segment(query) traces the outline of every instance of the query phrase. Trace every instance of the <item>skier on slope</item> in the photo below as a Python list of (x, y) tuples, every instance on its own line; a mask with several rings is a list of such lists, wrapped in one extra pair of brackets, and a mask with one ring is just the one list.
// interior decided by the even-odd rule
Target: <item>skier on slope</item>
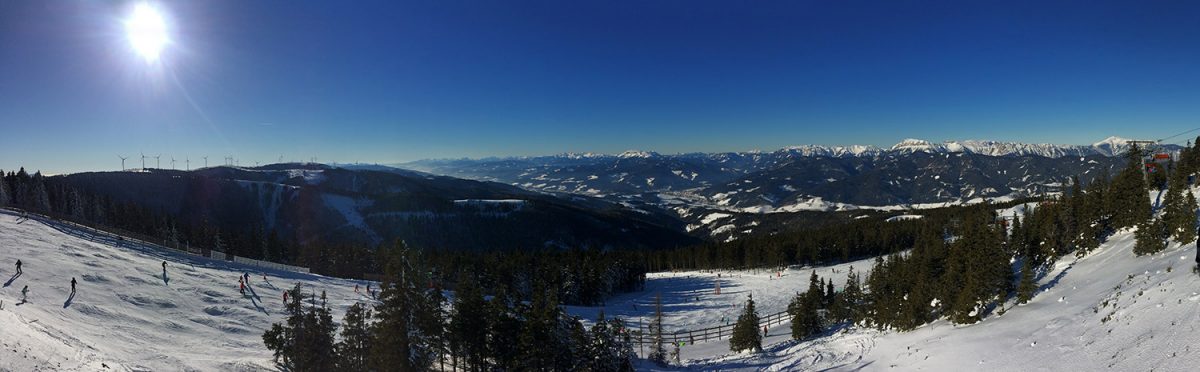
[(22, 263), (20, 259), (19, 258), (16, 262), (16, 274), (22, 274)]
[(288, 296), (288, 292), (285, 290), (283, 293), (283, 301), (285, 305), (287, 304)]
[(27, 301), (27, 294), (29, 290), (27, 285), (25, 285), (21, 291), (22, 296), (22, 300), (21, 303), (26, 303)]
[(71, 292), (73, 295), (76, 291), (76, 280), (73, 276), (70, 283), (71, 287)]

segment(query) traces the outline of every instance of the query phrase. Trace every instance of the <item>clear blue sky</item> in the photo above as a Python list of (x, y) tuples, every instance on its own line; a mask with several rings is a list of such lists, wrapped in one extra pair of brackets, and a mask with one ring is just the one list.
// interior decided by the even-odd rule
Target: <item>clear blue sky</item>
[(146, 63), (131, 48), (123, 30), (133, 2), (12, 0), (0, 2), (0, 168), (26, 167), (54, 172), (116, 169), (118, 155), (157, 154), (192, 159), (193, 168), (207, 154), (211, 165), (230, 153), (245, 163), (317, 158), (321, 161), (397, 162), (425, 158), (552, 154), (569, 151), (619, 152), (628, 149), (675, 152), (771, 149), (797, 144), (870, 144), (887, 146), (909, 136), (931, 140), (984, 139), (1083, 144), (1111, 136), (1158, 138), (1200, 125), (1200, 1), (1011, 1), (473, 1), (151, 1), (165, 15), (170, 42), (156, 63)]

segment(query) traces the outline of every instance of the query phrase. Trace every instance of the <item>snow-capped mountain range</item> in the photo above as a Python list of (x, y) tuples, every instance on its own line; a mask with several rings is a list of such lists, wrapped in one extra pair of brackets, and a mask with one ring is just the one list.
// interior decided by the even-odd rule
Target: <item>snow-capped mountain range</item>
[[(824, 210), (909, 208), (988, 200), (1004, 200), (1056, 192), (1078, 175), (1085, 183), (1094, 177), (1115, 172), (1126, 160), (1120, 156), (1128, 150), (1130, 140), (1112, 136), (1091, 145), (1064, 145), (974, 140), (934, 142), (908, 138), (886, 149), (867, 145), (839, 146), (802, 145), (771, 151), (665, 154), (647, 151), (627, 151), (620, 154), (572, 153), (536, 157), (424, 160), (397, 165), (403, 168), (456, 177), (499, 182), (537, 191), (589, 195), (632, 205), (643, 203), (675, 211), (688, 223), (703, 231), (703, 221), (689, 219), (714, 209), (724, 213), (758, 213)], [(1178, 152), (1181, 147), (1177, 145), (1157, 146), (1154, 151)]]

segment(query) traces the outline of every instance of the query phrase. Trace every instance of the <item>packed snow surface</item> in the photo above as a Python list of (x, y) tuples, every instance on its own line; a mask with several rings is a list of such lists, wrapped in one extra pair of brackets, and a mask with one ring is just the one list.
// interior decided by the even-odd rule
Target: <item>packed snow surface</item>
[[(346, 309), (355, 302), (369, 301), (365, 294), (354, 293), (355, 284), (367, 283), (299, 273), (254, 269), (232, 263), (159, 250), (101, 236), (93, 236), (56, 223), (52, 227), (36, 220), (21, 220), (5, 211), (0, 216), (0, 280), (6, 281), (0, 289), (0, 371), (89, 371), (112, 370), (164, 371), (179, 370), (228, 371), (275, 370), (270, 353), (262, 344), (261, 334), (273, 323), (283, 320), (282, 292), (299, 282), (310, 293), (326, 292), (335, 320), (339, 322)], [(238, 276), (247, 271), (251, 275), (246, 296), (238, 292)], [(28, 302), (20, 304), (22, 287), (29, 286)], [(77, 293), (71, 297), (70, 279), (78, 279)], [(15, 261), (23, 261), (23, 274), (15, 275)], [(165, 278), (161, 263), (168, 262)]]

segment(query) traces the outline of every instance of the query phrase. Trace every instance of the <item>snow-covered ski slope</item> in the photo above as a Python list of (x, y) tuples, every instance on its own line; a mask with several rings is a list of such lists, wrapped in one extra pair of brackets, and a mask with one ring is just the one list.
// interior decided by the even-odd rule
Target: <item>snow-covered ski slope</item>
[[(1011, 298), (1003, 315), (992, 314), (977, 324), (957, 326), (941, 320), (909, 332), (885, 332), (854, 327), (803, 342), (790, 341), (788, 324), (771, 328), (763, 354), (730, 354), (727, 341), (682, 346), (683, 367), (672, 366), (665, 370), (872, 371), (1089, 371), (1112, 370), (1194, 371), (1200, 363), (1200, 276), (1192, 272), (1197, 247), (1173, 243), (1161, 254), (1139, 257), (1132, 253), (1134, 239), (1132, 231), (1120, 231), (1087, 257), (1064, 256), (1038, 279), (1039, 289), (1032, 302), (1017, 307)], [(766, 273), (722, 274), (722, 296), (712, 295), (714, 274), (692, 272), (654, 275), (649, 279), (646, 291), (611, 300), (604, 311), (637, 320), (651, 317), (654, 293), (662, 291), (667, 330), (698, 328), (719, 323), (722, 316), (735, 320), (737, 311), (728, 307), (730, 302), (744, 301), (747, 292), (754, 293), (762, 316), (785, 308), (790, 295), (807, 288), (807, 270), (786, 271), (782, 280), (766, 280)], [(870, 260), (852, 263), (865, 279)], [(831, 275), (841, 289), (846, 265), (838, 265), (840, 275)], [(832, 274), (829, 267), (816, 269), (823, 278)], [(645, 362), (640, 369), (660, 369)], [(692, 288), (709, 294), (691, 295)], [(639, 311), (628, 310), (636, 302)], [(579, 308), (572, 312), (585, 315)]]
[[(4, 212), (0, 214), (0, 292), (0, 371), (96, 371), (105, 370), (162, 371), (185, 370), (224, 371), (275, 370), (270, 353), (262, 344), (261, 334), (273, 323), (283, 319), (282, 291), (298, 283), (317, 294), (326, 291), (335, 319), (340, 320), (346, 308), (357, 301), (369, 301), (365, 294), (354, 293), (355, 281), (279, 271), (264, 271), (226, 262), (152, 249), (100, 237), (93, 237), (57, 224), (52, 226)], [(238, 290), (238, 275), (250, 272), (249, 289), (244, 297)], [(28, 303), (20, 304), (22, 287), (29, 286)], [(15, 260), (23, 260), (23, 275), (15, 276)], [(70, 296), (70, 278), (78, 279), (77, 294)], [(164, 279), (161, 261), (168, 261), (167, 274)]]

